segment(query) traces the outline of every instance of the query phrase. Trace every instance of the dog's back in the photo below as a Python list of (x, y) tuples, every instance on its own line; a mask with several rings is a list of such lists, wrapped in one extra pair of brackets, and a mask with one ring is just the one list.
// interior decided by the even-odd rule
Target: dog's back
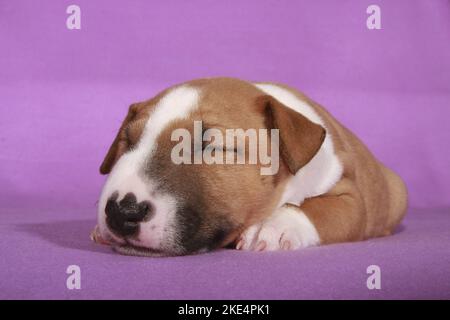
[(285, 85), (272, 83), (270, 84), (287, 90), (312, 107), (322, 120), (333, 142), (335, 152), (343, 167), (341, 182), (347, 179), (352, 181), (352, 186), (337, 183), (335, 188), (331, 189), (328, 193), (338, 193), (345, 189), (345, 192), (349, 192), (351, 197), (361, 198), (361, 213), (364, 217), (359, 217), (361, 230), (360, 238), (364, 239), (388, 235), (392, 233), (405, 215), (407, 207), (407, 190), (405, 184), (398, 175), (378, 161), (365, 145), (348, 129), (340, 123), (323, 107), (310, 99), (299, 91)]

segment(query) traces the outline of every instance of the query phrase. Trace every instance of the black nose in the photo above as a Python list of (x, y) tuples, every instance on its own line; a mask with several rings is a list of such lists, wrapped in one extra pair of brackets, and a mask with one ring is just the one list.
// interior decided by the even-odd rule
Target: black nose
[(127, 193), (123, 199), (119, 202), (116, 201), (119, 194), (114, 193), (107, 202), (105, 210), (106, 216), (106, 222), (110, 230), (120, 236), (131, 236), (137, 234), (139, 230), (139, 223), (147, 219), (151, 216), (151, 204), (145, 201), (137, 203), (136, 196), (132, 193)]

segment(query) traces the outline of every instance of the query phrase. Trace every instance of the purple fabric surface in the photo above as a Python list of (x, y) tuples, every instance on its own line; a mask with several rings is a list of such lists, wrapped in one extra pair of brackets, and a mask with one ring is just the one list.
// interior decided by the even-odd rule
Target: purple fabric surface
[[(450, 298), (450, 131), (447, 124), (450, 114), (450, 3), (446, 1), (376, 1), (382, 12), (382, 30), (366, 29), (366, 7), (374, 1), (243, 1), (231, 4), (225, 1), (97, 1), (77, 0), (82, 12), (82, 30), (68, 30), (65, 25), (68, 1), (3, 1), (0, 8), (0, 298), (446, 298)], [(158, 259), (125, 257), (90, 242), (89, 233), (95, 222), (96, 203), (104, 178), (98, 174), (98, 167), (130, 103), (148, 98), (167, 86), (193, 78), (219, 75), (234, 76), (249, 80), (265, 80), (282, 82), (298, 88), (326, 107), (365, 142), (378, 158), (401, 175), (407, 183), (412, 208), (396, 236), (359, 243), (334, 245), (295, 252), (269, 253), (249, 253), (226, 250), (197, 256)], [(367, 290), (365, 267), (375, 263), (382, 268), (382, 290)], [(80, 265), (82, 272), (82, 290), (66, 290), (66, 267), (71, 264)]]
[[(311, 299), (450, 298), (450, 256), (448, 252), (450, 222), (448, 210), (439, 209), (413, 210), (394, 236), (356, 243), (331, 245), (290, 252), (257, 253), (232, 250), (223, 250), (202, 255), (165, 258), (151, 258), (122, 256), (112, 252), (110, 248), (92, 243), (88, 236), (94, 222), (90, 210), (41, 210), (31, 218), (29, 212), (20, 209), (3, 212), (0, 248), (2, 253), (1, 268), (2, 272), (0, 298), (96, 299), (250, 299)], [(66, 267), (76, 264), (81, 268), (81, 290), (70, 290), (66, 289)], [(378, 265), (381, 269), (381, 290), (368, 290), (366, 286), (367, 275), (366, 270), (369, 265)]]

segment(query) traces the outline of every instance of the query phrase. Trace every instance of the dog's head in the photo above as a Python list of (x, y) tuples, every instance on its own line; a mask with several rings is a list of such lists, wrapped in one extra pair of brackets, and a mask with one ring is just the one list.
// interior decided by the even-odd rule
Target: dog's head
[[(122, 253), (144, 255), (180, 255), (205, 251), (225, 246), (233, 242), (246, 227), (259, 221), (269, 215), (278, 205), (287, 180), (310, 160), (319, 149), (325, 135), (324, 129), (264, 93), (250, 83), (234, 79), (219, 78), (197, 80), (173, 87), (144, 102), (132, 104), (100, 168), (101, 174), (109, 174), (100, 197), (98, 211), (98, 231), (100, 237), (110, 242)], [(271, 174), (262, 174), (269, 164), (262, 160), (262, 156), (270, 157), (275, 162), (279, 153), (279, 164), (271, 163)], [(243, 129), (234, 137), (227, 141), (228, 129)], [(250, 142), (254, 137), (248, 129), (254, 130), (258, 142), (256, 146)], [(267, 142), (267, 152), (261, 151), (261, 141)], [(245, 145), (238, 142), (239, 137), (244, 137)], [(241, 154), (245, 162), (236, 161)], [(278, 129), (273, 136), (271, 129)]]

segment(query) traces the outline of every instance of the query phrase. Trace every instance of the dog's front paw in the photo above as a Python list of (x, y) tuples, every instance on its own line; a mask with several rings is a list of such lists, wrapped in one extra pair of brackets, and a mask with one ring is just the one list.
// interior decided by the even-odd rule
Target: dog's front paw
[(275, 211), (273, 214), (262, 222), (251, 226), (242, 233), (240, 238), (237, 243), (236, 249), (257, 251), (292, 250), (317, 245), (321, 242), (314, 226), (301, 210), (293, 206), (283, 206)]

